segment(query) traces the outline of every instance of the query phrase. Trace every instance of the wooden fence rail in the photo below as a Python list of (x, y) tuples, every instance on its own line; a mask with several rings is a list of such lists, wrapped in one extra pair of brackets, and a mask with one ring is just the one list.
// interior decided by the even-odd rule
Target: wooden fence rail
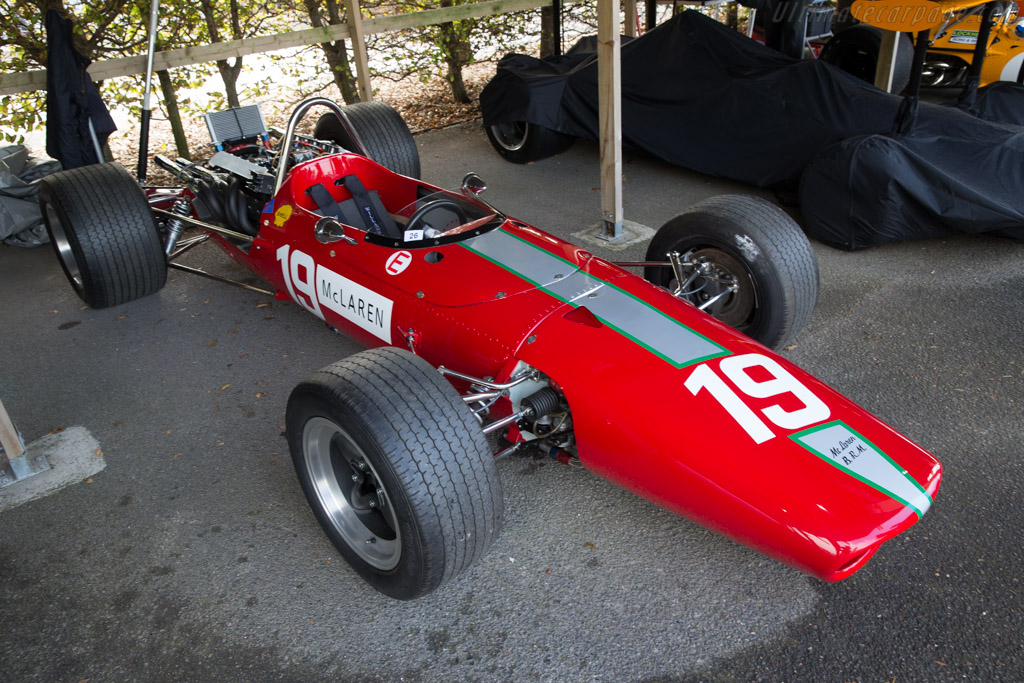
[[(341, 24), (197, 46), (157, 52), (154, 59), (154, 70), (159, 70), (297, 47), (351, 38), (348, 24)], [(362, 34), (367, 35), (389, 32), (538, 8), (550, 4), (550, 0), (487, 0), (483, 2), (368, 19), (361, 22)], [(97, 81), (146, 72), (146, 55), (95, 61), (89, 68), (90, 75)], [(46, 89), (46, 70), (35, 70), (10, 74), (0, 74), (0, 96)]]

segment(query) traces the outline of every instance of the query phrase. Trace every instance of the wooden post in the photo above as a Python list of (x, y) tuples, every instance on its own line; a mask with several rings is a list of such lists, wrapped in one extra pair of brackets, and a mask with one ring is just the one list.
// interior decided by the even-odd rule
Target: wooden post
[(539, 56), (542, 58), (550, 56), (555, 54), (554, 46), (555, 42), (553, 26), (554, 12), (552, 4), (540, 8), (541, 23), (540, 44), (540, 49)]
[(25, 452), (18, 434), (5, 409), (1, 401), (0, 404), (0, 444), (4, 449), (8, 459), (12, 461), (16, 458), (21, 457)]
[(362, 24), (362, 18), (358, 0), (344, 0), (347, 13), (346, 22), (348, 24), (356, 70), (360, 100), (364, 102), (369, 102), (373, 100), (373, 95), (368, 66), (368, 56)]
[(899, 32), (883, 30), (875, 77), (875, 86), (887, 92), (891, 92), (897, 56)]
[(637, 4), (636, 0), (623, 0), (623, 8), (625, 24), (623, 34), (629, 37), (637, 37)]
[(599, 91), (599, 130), (600, 140), (602, 238), (612, 240), (621, 238), (623, 217), (622, 200), (621, 104), (620, 24), (618, 0), (598, 0), (598, 69)]

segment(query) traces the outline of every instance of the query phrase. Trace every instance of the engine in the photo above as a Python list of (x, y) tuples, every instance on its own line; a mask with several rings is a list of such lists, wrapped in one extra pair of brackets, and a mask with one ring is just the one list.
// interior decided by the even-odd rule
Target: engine
[[(257, 104), (204, 115), (216, 152), (204, 164), (182, 159), (172, 160), (159, 154), (153, 159), (159, 167), (169, 172), (191, 190), (191, 208), (198, 219), (204, 222), (219, 224), (239, 233), (254, 236), (258, 230), (258, 215), (273, 195), (282, 155), (280, 147), (285, 132), (275, 128), (266, 129)], [(338, 144), (295, 133), (285, 161), (288, 167), (325, 155), (342, 152), (346, 149)]]

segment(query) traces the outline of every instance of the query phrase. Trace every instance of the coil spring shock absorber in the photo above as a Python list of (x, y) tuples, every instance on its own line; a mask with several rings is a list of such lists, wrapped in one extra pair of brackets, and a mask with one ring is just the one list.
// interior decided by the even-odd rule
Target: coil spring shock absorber
[[(177, 218), (169, 218), (166, 225), (167, 235), (165, 250), (167, 257), (173, 252), (185, 226), (185, 222)], [(190, 217), (192, 213), (191, 199), (186, 194), (178, 198), (169, 211), (183, 217)]]
[(523, 419), (536, 420), (557, 408), (559, 404), (559, 399), (557, 393), (549, 387), (546, 387), (526, 397), (520, 402), (521, 410), (490, 424), (482, 429), (485, 434), (492, 432)]
[(529, 419), (536, 420), (556, 410), (559, 405), (559, 399), (557, 393), (548, 386), (520, 400), (525, 416)]
[[(535, 420), (539, 419), (555, 411), (559, 408), (560, 401), (557, 393), (548, 386), (522, 400), (521, 405), (528, 416)], [(550, 457), (560, 463), (566, 465), (570, 464), (572, 456), (558, 445), (549, 448), (547, 452)]]

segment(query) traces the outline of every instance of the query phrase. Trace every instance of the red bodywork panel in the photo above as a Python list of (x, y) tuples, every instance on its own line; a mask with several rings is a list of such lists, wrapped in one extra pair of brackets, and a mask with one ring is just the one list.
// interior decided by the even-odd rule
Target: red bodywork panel
[[(526, 224), (511, 220), (459, 242), (438, 245), (367, 240), (362, 230), (345, 228), (356, 243), (321, 244), (314, 236), (315, 206), (304, 190), (320, 182), (341, 202), (350, 195), (333, 180), (355, 172), (393, 214), (433, 187), (395, 174), (362, 157), (345, 153), (297, 165), (261, 216), (260, 231), (247, 253), (218, 237), (231, 256), (273, 284), (281, 297), (290, 298), (366, 346), (411, 346), (426, 360), (474, 376), (506, 380), (519, 360), (539, 370), (561, 390), (570, 406), (579, 459), (591, 471), (664, 507), (824, 580), (839, 580), (858, 570), (883, 542), (909, 527), (927, 510), (939, 486), (941, 466), (930, 454), (792, 363), (647, 281)], [(512, 410), (507, 400), (495, 407), (498, 415)]]
[[(595, 473), (660, 505), (825, 581), (843, 579), (861, 567), (884, 541), (906, 529), (920, 518), (917, 510), (832, 463), (829, 447), (821, 457), (792, 437), (799, 433), (836, 422), (849, 428), (863, 451), (852, 450), (859, 458), (873, 452), (869, 444), (892, 460), (925, 490), (911, 501), (925, 512), (939, 486), (941, 466), (931, 455), (817, 379), (755, 342), (665, 293), (667, 301), (658, 301), (658, 307), (729, 350), (732, 354), (677, 369), (655, 355), (637, 353), (634, 342), (604, 326), (596, 328), (569, 321), (565, 316), (551, 316), (538, 330), (536, 343), (522, 347), (518, 357), (535, 367), (547, 368), (571, 404), (580, 461)], [(763, 357), (778, 364), (827, 407), (827, 415), (797, 429), (784, 429), (763, 418), (763, 411), (775, 406), (791, 413), (805, 408), (802, 400), (787, 390), (761, 399), (741, 392), (720, 367), (730, 357), (759, 360), (749, 371), (760, 370)], [(702, 384), (696, 395), (685, 385), (697, 371), (718, 379), (758, 417), (772, 435), (759, 444)], [(558, 342), (571, 334), (575, 353), (566, 354)], [(648, 292), (648, 300), (661, 299), (661, 292)], [(612, 387), (611, 391), (594, 391), (594, 387)]]

